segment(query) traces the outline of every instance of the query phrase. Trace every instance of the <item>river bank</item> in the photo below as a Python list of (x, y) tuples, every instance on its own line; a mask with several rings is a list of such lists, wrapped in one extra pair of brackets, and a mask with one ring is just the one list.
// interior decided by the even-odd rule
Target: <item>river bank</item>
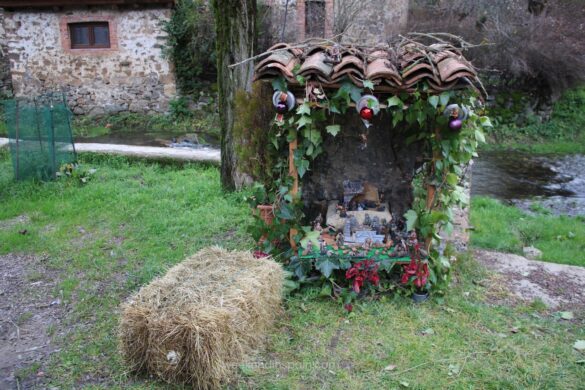
[(494, 129), (488, 136), (488, 143), (479, 151), (510, 150), (521, 151), (540, 154), (585, 154), (585, 87), (566, 92), (554, 105), (550, 120), (542, 122), (536, 116), (530, 123), (519, 126), (513, 123), (504, 123), (498, 120), (497, 111), (502, 109), (495, 110), (491, 115), (495, 125)]

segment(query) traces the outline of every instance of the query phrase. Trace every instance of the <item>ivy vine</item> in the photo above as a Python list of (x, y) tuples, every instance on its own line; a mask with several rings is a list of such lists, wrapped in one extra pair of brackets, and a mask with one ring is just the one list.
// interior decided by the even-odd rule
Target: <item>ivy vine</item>
[[(450, 263), (440, 248), (441, 234), (448, 234), (453, 228), (453, 207), (466, 207), (468, 203), (461, 181), (464, 171), (472, 158), (477, 157), (478, 144), (485, 142), (484, 130), (492, 125), (475, 93), (469, 90), (444, 92), (440, 94), (431, 94), (425, 84), (421, 83), (414, 92), (394, 94), (381, 102), (392, 121), (392, 128), (408, 128), (407, 142), (425, 142), (428, 146), (429, 158), (418, 172), (413, 182), (414, 200), (412, 207), (404, 216), (407, 222), (407, 229), (417, 231), (420, 241), (425, 241), (430, 273), (429, 281), (436, 293), (444, 293), (449, 281)], [(301, 190), (295, 195), (293, 190), (294, 182), (288, 171), (288, 143), (297, 140), (293, 158), (300, 179), (310, 170), (311, 164), (323, 151), (324, 137), (336, 137), (341, 131), (341, 125), (336, 123), (337, 115), (346, 113), (361, 97), (365, 91), (346, 81), (330, 97), (322, 90), (319, 98), (310, 100), (306, 98), (296, 108), (294, 112), (274, 121), (270, 135), (271, 143), (279, 157), (278, 162), (274, 167), (275, 179), (265, 190), (274, 208), (278, 222), (268, 226), (259, 221), (256, 239), (264, 234), (263, 250), (290, 259), (293, 254), (288, 242), (296, 245), (311, 231), (303, 225), (303, 206), (300, 198)], [(468, 110), (468, 117), (461, 131), (453, 131), (448, 128), (448, 116), (443, 115), (447, 106), (452, 103), (456, 103)], [(280, 78), (273, 81), (274, 91), (288, 91), (284, 79)], [(366, 79), (364, 83), (365, 89), (373, 90), (373, 84)], [(311, 266), (306, 264), (299, 269), (307, 273), (311, 271)], [(296, 77), (300, 83), (307, 82), (301, 77)], [(290, 237), (290, 230), (297, 233)]]

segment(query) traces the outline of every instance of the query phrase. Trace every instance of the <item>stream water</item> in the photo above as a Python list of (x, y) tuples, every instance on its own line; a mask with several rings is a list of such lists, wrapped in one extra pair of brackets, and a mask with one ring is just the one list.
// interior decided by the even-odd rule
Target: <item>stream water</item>
[(89, 143), (97, 143), (120, 144), (137, 146), (176, 147), (189, 147), (195, 149), (205, 146), (219, 146), (219, 140), (216, 135), (204, 133), (196, 134), (179, 134), (171, 132), (113, 132), (113, 133), (101, 136), (93, 137), (76, 137), (74, 142)]
[(516, 152), (482, 152), (479, 159), (475, 161), (472, 172), (472, 195), (482, 195), (497, 198), (529, 211), (537, 204), (557, 215), (563, 214), (572, 216), (585, 215), (585, 155), (577, 155), (558, 156), (550, 155), (538, 155)]
[[(497, 198), (528, 211), (537, 204), (557, 215), (563, 214), (572, 216), (585, 215), (585, 155), (556, 156), (552, 155), (537, 155), (518, 152), (484, 151), (474, 163), (472, 173), (472, 195), (482, 195)], [(194, 138), (186, 135), (181, 136), (171, 133), (121, 133), (98, 137), (75, 140), (82, 142), (108, 143), (147, 146), (165, 146), (197, 149), (210, 146), (219, 148), (219, 142), (214, 136), (205, 134)]]

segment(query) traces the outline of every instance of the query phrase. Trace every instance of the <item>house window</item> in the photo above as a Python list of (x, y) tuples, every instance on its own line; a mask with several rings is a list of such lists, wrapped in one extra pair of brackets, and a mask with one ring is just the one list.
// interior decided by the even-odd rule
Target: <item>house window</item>
[(325, 29), (326, 9), (324, 0), (308, 0), (304, 3), (306, 4), (305, 17), (305, 34), (309, 37), (325, 37)]
[(85, 23), (69, 23), (68, 25), (71, 45), (71, 49), (83, 49), (106, 48), (110, 48), (110, 31), (108, 22), (89, 22)]

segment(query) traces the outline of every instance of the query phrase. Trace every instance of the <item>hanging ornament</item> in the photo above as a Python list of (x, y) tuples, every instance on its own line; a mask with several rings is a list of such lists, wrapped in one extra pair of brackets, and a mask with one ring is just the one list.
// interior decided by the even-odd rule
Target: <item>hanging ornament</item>
[(462, 127), (464, 122), (468, 116), (468, 111), (465, 107), (461, 107), (457, 104), (451, 104), (445, 108), (443, 115), (447, 116), (449, 119), (449, 128), (454, 131), (460, 131)]
[(295, 96), (290, 91), (284, 92), (278, 90), (274, 92), (272, 100), (274, 106), (277, 113), (276, 119), (278, 122), (282, 122), (284, 118), (285, 113), (292, 110), (295, 106), (296, 102)]
[(367, 129), (371, 125), (371, 121), (375, 115), (379, 113), (380, 109), (380, 105), (378, 100), (375, 96), (371, 95), (365, 95), (361, 97), (356, 106), (356, 108)]

